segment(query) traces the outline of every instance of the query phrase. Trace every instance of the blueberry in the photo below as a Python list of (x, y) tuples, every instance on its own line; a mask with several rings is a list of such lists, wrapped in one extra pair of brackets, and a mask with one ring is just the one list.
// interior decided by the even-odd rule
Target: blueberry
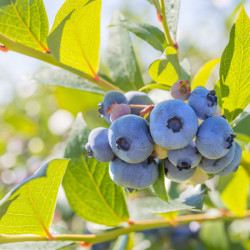
[(118, 91), (113, 90), (111, 91), (110, 91), (105, 94), (102, 102), (98, 104), (99, 108), (99, 112), (101, 116), (104, 116), (107, 121), (111, 123), (110, 118), (110, 114), (109, 114), (106, 112), (111, 105), (115, 103), (114, 102), (118, 104), (128, 104), (128, 102), (124, 94)]
[(129, 163), (137, 163), (141, 162), (145, 160), (149, 157), (152, 152), (154, 148), (154, 143), (151, 137), (149, 129), (149, 125), (147, 121), (140, 117), (135, 115), (127, 115), (119, 118), (110, 126), (108, 134), (109, 142), (114, 153), (121, 159)]
[[(125, 94), (125, 95), (129, 104), (140, 105), (151, 105), (155, 104), (153, 102), (147, 94), (139, 91), (130, 91), (126, 93)], [(140, 115), (140, 113), (143, 108), (131, 108), (131, 114)]]
[(188, 81), (178, 81), (174, 83), (171, 88), (171, 94), (174, 99), (178, 99), (183, 101), (187, 100), (189, 96), (191, 91), (190, 86)]
[(190, 144), (183, 148), (174, 150), (169, 150), (168, 153), (168, 158), (170, 162), (178, 168), (180, 169), (183, 168), (193, 168), (197, 166), (200, 162), (202, 157), (198, 151), (193, 140), (192, 142), (191, 140)]
[(185, 168), (179, 169), (175, 166), (167, 159), (166, 160), (165, 158), (164, 163), (165, 174), (167, 178), (175, 182), (182, 182), (186, 181), (192, 177), (196, 169), (197, 168)]
[(202, 159), (198, 167), (204, 172), (207, 173), (211, 174), (215, 174), (221, 171), (233, 160), (235, 151), (235, 143), (233, 143), (232, 146), (225, 156), (221, 157), (223, 158), (215, 159), (208, 159), (204, 157)]
[(217, 102), (217, 97), (215, 91), (213, 90), (210, 91), (202, 87), (196, 87), (191, 93), (188, 100), (188, 103), (193, 109), (196, 113), (198, 117), (198, 118), (203, 120), (214, 115), (216, 112), (218, 107)]
[(152, 184), (157, 180), (158, 176), (158, 167), (155, 161), (146, 160), (142, 162), (134, 164), (131, 164), (123, 161), (117, 157), (117, 158), (110, 162), (109, 173), (111, 178), (117, 185), (122, 186), (127, 188), (142, 189), (147, 187)]
[(205, 157), (209, 159), (217, 159), (223, 157), (229, 150), (232, 145), (235, 135), (234, 137), (233, 131), (229, 123), (224, 118), (217, 116), (213, 116), (215, 117), (210, 117), (203, 121), (198, 130), (198, 132), (196, 138), (196, 146), (199, 152)]
[(114, 157), (114, 154), (109, 144), (108, 137), (108, 129), (102, 127), (98, 127), (98, 128), (93, 129), (90, 133), (88, 137), (88, 142), (85, 146), (85, 147), (87, 150), (88, 151), (87, 154), (89, 157), (94, 157), (99, 161), (103, 162), (107, 162), (111, 161)]
[(195, 136), (198, 128), (198, 119), (195, 113), (191, 107), (183, 101), (177, 100), (168, 100), (160, 103), (155, 107), (151, 113), (150, 118), (150, 131), (152, 136), (155, 143), (166, 149), (179, 149), (184, 147), (188, 145), (192, 140)]
[(238, 167), (240, 164), (242, 156), (242, 150), (239, 144), (237, 143), (235, 143), (235, 151), (233, 160), (221, 171), (217, 173), (216, 174), (220, 176), (224, 176), (236, 171), (237, 171)]

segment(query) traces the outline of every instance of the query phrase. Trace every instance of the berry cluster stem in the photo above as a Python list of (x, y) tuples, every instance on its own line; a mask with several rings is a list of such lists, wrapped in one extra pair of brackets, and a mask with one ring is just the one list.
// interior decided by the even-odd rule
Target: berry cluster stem
[(174, 46), (174, 43), (171, 37), (168, 26), (166, 16), (165, 7), (164, 0), (160, 0), (160, 2), (162, 14), (161, 17), (162, 15), (162, 23), (164, 31), (165, 37), (167, 42), (170, 46)]
[[(94, 244), (111, 240), (128, 233), (141, 231), (151, 229), (167, 227), (172, 226), (170, 221), (163, 219), (155, 219), (153, 220), (149, 220), (137, 222), (128, 225), (123, 227), (112, 230), (99, 234), (67, 234), (55, 235), (53, 236), (53, 241), (65, 241), (84, 242), (87, 244)], [(175, 219), (178, 225), (182, 225), (187, 224), (193, 221), (201, 222), (210, 221), (231, 221), (240, 218), (230, 212), (226, 211), (216, 216), (211, 216), (207, 214), (196, 214), (186, 215), (180, 216)], [(0, 235), (0, 244), (9, 243), (19, 242), (34, 241), (48, 241), (52, 240), (47, 238), (46, 236), (26, 235)], [(244, 218), (250, 218), (250, 210), (246, 210)]]

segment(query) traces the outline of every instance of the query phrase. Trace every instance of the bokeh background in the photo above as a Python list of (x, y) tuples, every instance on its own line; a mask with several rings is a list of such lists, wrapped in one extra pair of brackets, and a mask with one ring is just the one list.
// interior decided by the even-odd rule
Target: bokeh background
[[(92, 115), (96, 110), (97, 103), (102, 99), (101, 95), (94, 94), (65, 88), (48, 86), (38, 83), (36, 77), (43, 68), (49, 66), (44, 63), (32, 58), (12, 52), (4, 53), (0, 52), (0, 198), (15, 185), (36, 171), (39, 167), (52, 158), (62, 158), (66, 139), (75, 117), (78, 112), (83, 112), (85, 118), (92, 128), (96, 126), (96, 114)], [(230, 29), (235, 20), (241, 3), (243, 3), (247, 13), (250, 13), (250, 1), (228, 0), (182, 0), (180, 10), (177, 37), (181, 59), (187, 57), (191, 63), (191, 71), (193, 76), (202, 65), (211, 59), (220, 57), (228, 41)], [(152, 230), (142, 233), (136, 233), (136, 249), (250, 249), (250, 222), (235, 221), (233, 224), (227, 225), (219, 223), (208, 224), (201, 233), (201, 225), (195, 222), (183, 227)], [(101, 32), (101, 70), (106, 71), (104, 52), (106, 47), (111, 16), (115, 9), (121, 9), (124, 15), (135, 20), (152, 24), (161, 28), (156, 16), (155, 8), (146, 0), (103, 0), (102, 7)], [(86, 223), (78, 218), (69, 207), (62, 188), (60, 188), (57, 207), (53, 223), (69, 229), (73, 232), (82, 232), (100, 230), (98, 226), (90, 223)], [(158, 52), (136, 37), (131, 34), (138, 59), (146, 82), (150, 80), (147, 71), (150, 64), (160, 56)], [(44, 0), (51, 28), (55, 17), (64, 0), (55, 1)], [(96, 245), (93, 249), (116, 249), (114, 244), (106, 243), (101, 245)], [(216, 81), (218, 77), (218, 68), (216, 68), (210, 81)], [(242, 126), (241, 131), (249, 133), (249, 128)], [(214, 236), (218, 241), (213, 242)], [(74, 245), (71, 249), (79, 248)]]

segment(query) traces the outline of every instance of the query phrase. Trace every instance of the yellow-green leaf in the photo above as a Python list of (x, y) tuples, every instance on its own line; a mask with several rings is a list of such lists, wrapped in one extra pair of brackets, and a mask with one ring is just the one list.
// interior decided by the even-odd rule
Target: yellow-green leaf
[(234, 120), (245, 108), (249, 104), (250, 100), (250, 63), (249, 59), (250, 55), (250, 21), (248, 16), (243, 7), (242, 8), (239, 15), (236, 21), (231, 30), (229, 42), (222, 55), (221, 61), (220, 72), (220, 80), (222, 103), (223, 109), (228, 121), (230, 122)]
[(203, 86), (204, 88), (209, 78), (212, 71), (216, 65), (220, 62), (220, 58), (218, 58), (210, 61), (203, 65), (199, 71), (198, 71), (193, 80), (191, 85), (192, 89), (193, 89), (198, 86)]
[(247, 207), (248, 189), (250, 182), (250, 178), (248, 174), (245, 169), (241, 166), (240, 165), (237, 171), (234, 175), (232, 179), (224, 189), (221, 195), (221, 197), (223, 201), (229, 210), (233, 212), (238, 216), (240, 217), (244, 216)]
[(57, 196), (59, 186), (61, 182), (68, 164), (69, 160), (54, 160), (45, 165), (35, 174), (27, 179), (15, 188), (0, 201), (0, 232), (3, 234), (34, 234), (38, 235), (49, 236), (49, 228), (51, 224)]
[(182, 79), (182, 73), (179, 64), (178, 55), (177, 57), (177, 52), (173, 47), (169, 46), (170, 47), (167, 47), (162, 56), (157, 60), (152, 63), (149, 68), (149, 73), (153, 80), (158, 83), (171, 86), (179, 79)]
[(44, 51), (48, 52), (46, 40), (49, 28), (48, 20), (45, 8), (42, 0), (0, 0), (0, 34), (4, 35), (9, 38), (15, 41), (32, 48), (37, 50)]
[(92, 76), (96, 76), (99, 60), (100, 32), (100, 22), (101, 0), (67, 0), (60, 9), (56, 16), (54, 24), (48, 38), (48, 45), (51, 52), (57, 60), (66, 65), (81, 71)]

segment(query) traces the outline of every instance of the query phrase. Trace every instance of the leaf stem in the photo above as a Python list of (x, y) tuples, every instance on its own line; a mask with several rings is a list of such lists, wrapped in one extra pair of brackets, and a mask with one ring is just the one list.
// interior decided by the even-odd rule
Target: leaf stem
[(92, 76), (63, 64), (58, 61), (49, 53), (45, 53), (31, 48), (21, 44), (7, 37), (0, 33), (0, 42), (9, 50), (17, 52), (25, 55), (48, 63), (59, 67), (69, 71), (73, 73), (94, 83), (103, 89), (107, 91), (113, 90), (117, 90), (124, 93), (124, 91), (119, 88), (101, 77), (96, 75)]
[[(160, 218), (160, 219), (149, 220), (136, 222), (132, 224), (129, 224), (126, 226), (98, 234), (67, 234), (55, 235), (53, 236), (55, 241), (64, 241), (85, 242), (89, 244), (94, 244), (111, 240), (116, 238), (121, 235), (127, 234), (133, 232), (141, 231), (150, 229), (161, 228), (171, 226), (171, 222), (165, 219)], [(179, 225), (187, 224), (193, 221), (203, 222), (208, 221), (229, 221), (237, 219), (243, 219), (236, 216), (232, 213), (227, 211), (227, 212), (216, 216), (212, 216), (205, 214), (193, 214), (180, 216), (176, 218), (176, 223)], [(0, 235), (0, 244), (9, 243), (19, 242), (34, 241), (50, 241), (46, 236), (26, 235)], [(250, 217), (250, 210), (246, 210), (244, 218)]]
[(165, 7), (164, 0), (160, 0), (162, 15), (162, 23), (163, 27), (166, 40), (169, 45), (174, 46), (174, 43), (171, 37), (168, 26), (166, 16)]

